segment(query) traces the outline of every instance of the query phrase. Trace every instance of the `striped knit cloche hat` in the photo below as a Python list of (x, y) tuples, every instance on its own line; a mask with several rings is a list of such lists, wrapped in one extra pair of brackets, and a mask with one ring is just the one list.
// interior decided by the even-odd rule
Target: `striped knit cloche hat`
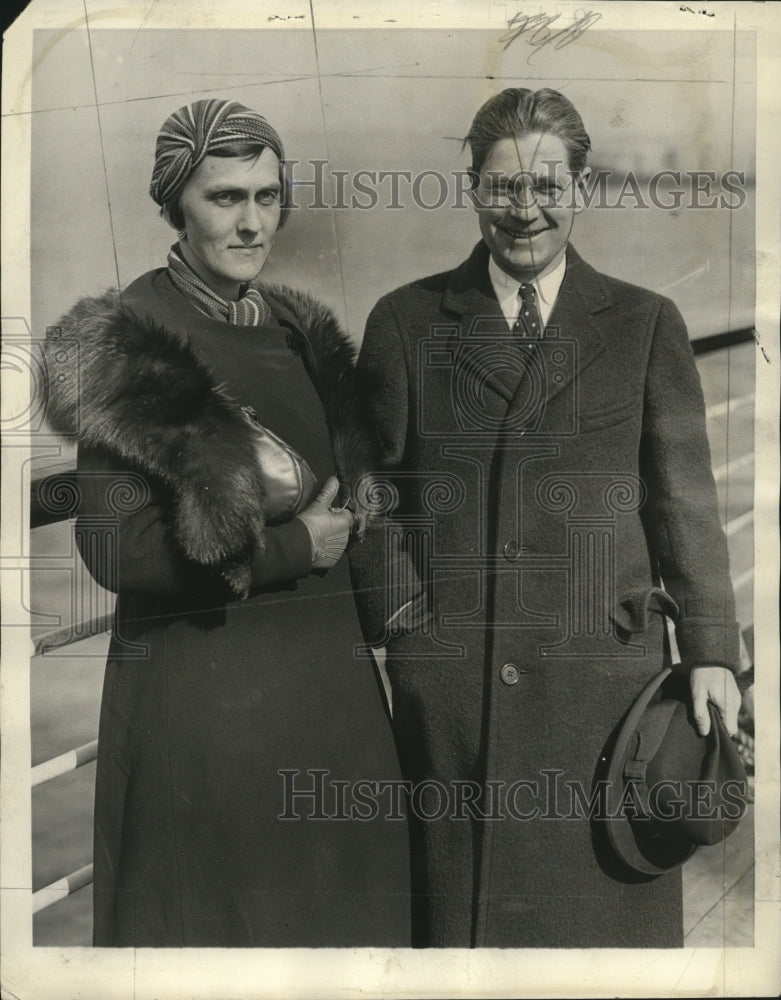
[(149, 190), (152, 198), (158, 205), (163, 206), (176, 196), (204, 157), (236, 142), (258, 142), (270, 148), (281, 162), (284, 158), (284, 148), (278, 133), (263, 116), (237, 102), (218, 99), (204, 99), (182, 107), (170, 115), (163, 124), (157, 137), (154, 166)]

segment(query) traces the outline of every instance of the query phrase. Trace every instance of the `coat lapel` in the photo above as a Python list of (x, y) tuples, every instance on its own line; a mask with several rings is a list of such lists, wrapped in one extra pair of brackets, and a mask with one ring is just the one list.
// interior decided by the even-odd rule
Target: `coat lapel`
[[(483, 365), (473, 373), (481, 386), (492, 391), (483, 395), (490, 410), (498, 410), (509, 403), (508, 417), (528, 404), (527, 381), (529, 366), (517, 338), (510, 332), (490, 280), (488, 269), (489, 250), (481, 240), (468, 259), (453, 274), (443, 295), (442, 309), (459, 316), (459, 330), (450, 339), (450, 343), (479, 343), (483, 338), (495, 348), (490, 365)], [(561, 378), (544, 380), (542, 400), (545, 407), (557, 395), (604, 350), (607, 342), (602, 323), (596, 315), (613, 307), (610, 292), (600, 275), (584, 261), (570, 244), (567, 250), (567, 270), (545, 331), (545, 340), (551, 342), (557, 338), (574, 342), (570, 360), (561, 373)]]
[[(516, 338), (509, 329), (491, 282), (488, 270), (489, 250), (481, 240), (473, 250), (471, 255), (453, 274), (443, 295), (442, 310), (459, 316), (459, 330), (450, 337), (450, 346), (465, 345), (459, 357), (463, 376), (473, 379), (488, 409), (500, 416), (513, 399), (524, 371), (524, 361), (518, 348)], [(490, 345), (490, 353), (479, 350), (481, 344)]]
[(494, 317), (502, 319), (506, 323), (492, 285), (488, 271), (489, 251), (482, 239), (474, 248), (468, 259), (453, 272), (443, 295), (442, 304), (444, 310), (468, 317)]
[[(567, 249), (567, 265), (564, 279), (545, 329), (541, 361), (546, 370), (540, 389), (540, 412), (545, 413), (552, 401), (584, 371), (607, 346), (608, 339), (604, 330), (604, 319), (597, 319), (597, 315), (613, 307), (609, 290), (599, 274), (579, 256), (570, 244)], [(527, 406), (529, 393), (525, 384), (526, 378), (521, 378), (508, 411), (509, 421), (518, 409)], [(566, 363), (553, 374), (551, 365), (553, 345), (560, 340), (565, 348)], [(539, 352), (541, 344), (535, 344), (535, 348)]]

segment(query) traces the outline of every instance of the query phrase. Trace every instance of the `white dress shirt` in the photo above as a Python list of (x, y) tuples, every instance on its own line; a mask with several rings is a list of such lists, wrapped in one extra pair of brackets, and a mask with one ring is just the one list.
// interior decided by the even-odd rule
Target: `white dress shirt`
[[(492, 257), (489, 260), (489, 275), (502, 311), (511, 330), (516, 322), (519, 311), (518, 293), (520, 282), (508, 275), (496, 265)], [(566, 269), (566, 256), (562, 256), (560, 263), (549, 273), (530, 282), (535, 288), (543, 329), (547, 324), (554, 306)]]

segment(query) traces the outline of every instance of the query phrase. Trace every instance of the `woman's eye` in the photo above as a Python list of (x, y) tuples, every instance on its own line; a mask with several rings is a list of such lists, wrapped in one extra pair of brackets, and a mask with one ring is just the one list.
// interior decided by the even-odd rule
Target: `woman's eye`
[(235, 203), (236, 199), (236, 195), (231, 192), (220, 192), (215, 197), (215, 204), (226, 207)]

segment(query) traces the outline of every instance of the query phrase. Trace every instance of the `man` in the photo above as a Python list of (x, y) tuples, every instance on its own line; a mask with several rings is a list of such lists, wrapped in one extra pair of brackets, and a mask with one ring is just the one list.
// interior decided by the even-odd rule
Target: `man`
[(669, 653), (666, 620), (673, 620), (682, 669), (690, 673), (695, 717), (702, 733), (709, 728), (708, 701), (715, 703), (730, 734), (736, 732), (738, 639), (725, 538), (719, 524), (699, 382), (683, 320), (670, 300), (595, 272), (568, 243), (575, 218), (582, 210), (589, 138), (574, 105), (554, 90), (505, 89), (477, 113), (466, 140), (472, 152), (472, 196), (482, 239), (457, 269), (417, 281), (382, 298), (369, 317), (358, 366), (381, 443), (393, 516), (382, 533), (387, 558), (379, 556), (379, 533), (354, 551), (353, 566), (369, 642), (386, 647), (394, 727), (405, 776), (410, 782), (416, 944), (455, 947), (672, 947), (682, 945), (681, 870), (652, 880), (629, 870), (611, 853), (591, 805), (613, 732), (644, 684), (658, 673)]

